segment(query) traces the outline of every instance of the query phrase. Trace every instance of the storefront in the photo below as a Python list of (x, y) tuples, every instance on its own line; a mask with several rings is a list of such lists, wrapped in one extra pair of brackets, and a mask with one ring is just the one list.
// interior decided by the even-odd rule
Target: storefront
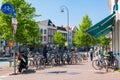
[(87, 30), (86, 31), (87, 33), (96, 38), (98, 38), (107, 34), (110, 32), (112, 32), (112, 50), (114, 54), (115, 54), (118, 61), (118, 66), (120, 69), (120, 8), (119, 10), (120, 1), (116, 0), (108, 0), (108, 2), (111, 14), (96, 24), (91, 27)]

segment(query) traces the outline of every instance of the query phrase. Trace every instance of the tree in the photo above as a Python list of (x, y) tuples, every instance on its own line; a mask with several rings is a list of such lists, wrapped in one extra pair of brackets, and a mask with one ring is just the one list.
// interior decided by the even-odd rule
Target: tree
[(102, 46), (103, 48), (106, 47), (106, 52), (107, 50), (108, 45), (109, 47), (110, 42), (110, 38), (105, 38), (107, 37), (103, 36), (99, 38), (99, 42)]
[[(17, 23), (18, 28), (17, 26), (17, 31), (15, 35), (15, 40), (20, 43), (29, 44), (27, 43), (32, 43), (36, 40), (37, 41), (41, 40), (39, 38), (40, 33), (39, 35), (39, 30), (37, 22), (34, 22), (36, 21), (32, 18), (37, 17), (41, 15), (36, 15), (35, 12), (36, 11), (34, 7), (30, 6), (32, 5), (30, 4), (24, 0), (2, 0), (2, 3), (6, 3), (7, 2), (11, 4), (16, 10), (16, 15), (17, 15), (16, 17), (18, 24)], [(6, 40), (13, 41), (13, 34), (12, 27), (11, 23), (12, 15), (6, 15), (1, 12), (0, 13), (0, 34), (2, 39)]]
[(63, 47), (65, 43), (66, 39), (65, 38), (62, 34), (61, 32), (57, 31), (54, 35), (54, 40), (55, 44), (60, 45), (58, 46)]
[(74, 43), (75, 45), (81, 47), (79, 46), (83, 47), (86, 47), (90, 46), (95, 45), (96, 40), (94, 40), (96, 39), (92, 37), (85, 32), (92, 24), (92, 22), (87, 14), (83, 17), (82, 21), (79, 26), (79, 29), (76, 33), (74, 39)]

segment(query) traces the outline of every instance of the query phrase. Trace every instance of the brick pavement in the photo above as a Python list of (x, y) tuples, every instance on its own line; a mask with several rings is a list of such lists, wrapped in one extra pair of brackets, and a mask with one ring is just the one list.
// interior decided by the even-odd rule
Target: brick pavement
[[(106, 73), (105, 70), (98, 70), (98, 71), (93, 69), (91, 65), (91, 61), (87, 62), (83, 62), (77, 65), (71, 65), (56, 67), (51, 68), (47, 68), (43, 70), (35, 70), (37, 71), (32, 70), (32, 69), (25, 73), (16, 75), (11, 75), (7, 74), (0, 76), (0, 80), (120, 80), (120, 73), (118, 72), (108, 71), (110, 72)], [(66, 73), (52, 73), (55, 71), (62, 71)]]

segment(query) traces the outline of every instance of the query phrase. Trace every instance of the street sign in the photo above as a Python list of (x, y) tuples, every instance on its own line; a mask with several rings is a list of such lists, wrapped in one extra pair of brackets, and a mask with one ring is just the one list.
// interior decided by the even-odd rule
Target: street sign
[(16, 34), (17, 26), (17, 19), (16, 18), (12, 18), (12, 23), (13, 29), (13, 33)]
[(16, 11), (13, 7), (12, 13), (12, 17), (15, 18), (16, 18)]
[(65, 46), (68, 46), (68, 42), (65, 42)]
[(7, 3), (6, 3), (1, 6), (1, 10), (4, 14), (8, 14), (7, 15), (12, 13), (13, 8), (11, 4)]
[[(1, 6), (1, 11), (5, 14), (10, 15), (8, 14), (12, 14), (13, 19), (12, 17), (13, 32), (14, 33), (13, 36), (13, 41), (14, 41), (14, 34), (16, 33), (17, 25), (17, 19), (15, 19), (16, 17), (16, 11), (14, 7), (10, 4), (8, 3), (6, 3)], [(15, 60), (16, 56), (14, 51), (13, 55), (14, 63), (14, 73), (12, 74), (16, 75), (16, 58)], [(14, 42), (11, 42), (10, 44), (9, 42), (9, 46), (14, 46)]]
[(14, 42), (10, 42), (7, 44), (11, 47), (15, 46), (14, 45)]
[(16, 18), (12, 18), (12, 25), (17, 25), (17, 19)]

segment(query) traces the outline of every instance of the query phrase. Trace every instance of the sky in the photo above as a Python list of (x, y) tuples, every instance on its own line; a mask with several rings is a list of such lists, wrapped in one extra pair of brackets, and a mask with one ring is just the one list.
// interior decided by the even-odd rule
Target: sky
[(37, 18), (36, 19), (35, 17), (36, 21), (40, 21), (50, 19), (53, 23), (54, 24), (57, 26), (62, 26), (60, 25), (66, 26), (67, 24), (67, 11), (68, 10), (64, 9), (64, 13), (63, 11), (62, 13), (60, 7), (64, 5), (65, 6), (68, 8), (69, 14), (69, 26), (77, 26), (77, 28), (80, 23), (81, 23), (83, 16), (85, 16), (85, 14), (88, 14), (90, 19), (91, 19), (93, 25), (103, 19), (109, 15), (110, 15), (110, 12), (108, 6), (108, 0), (26, 0), (27, 2), (32, 4), (32, 6), (36, 8), (36, 13), (39, 14), (43, 15)]

